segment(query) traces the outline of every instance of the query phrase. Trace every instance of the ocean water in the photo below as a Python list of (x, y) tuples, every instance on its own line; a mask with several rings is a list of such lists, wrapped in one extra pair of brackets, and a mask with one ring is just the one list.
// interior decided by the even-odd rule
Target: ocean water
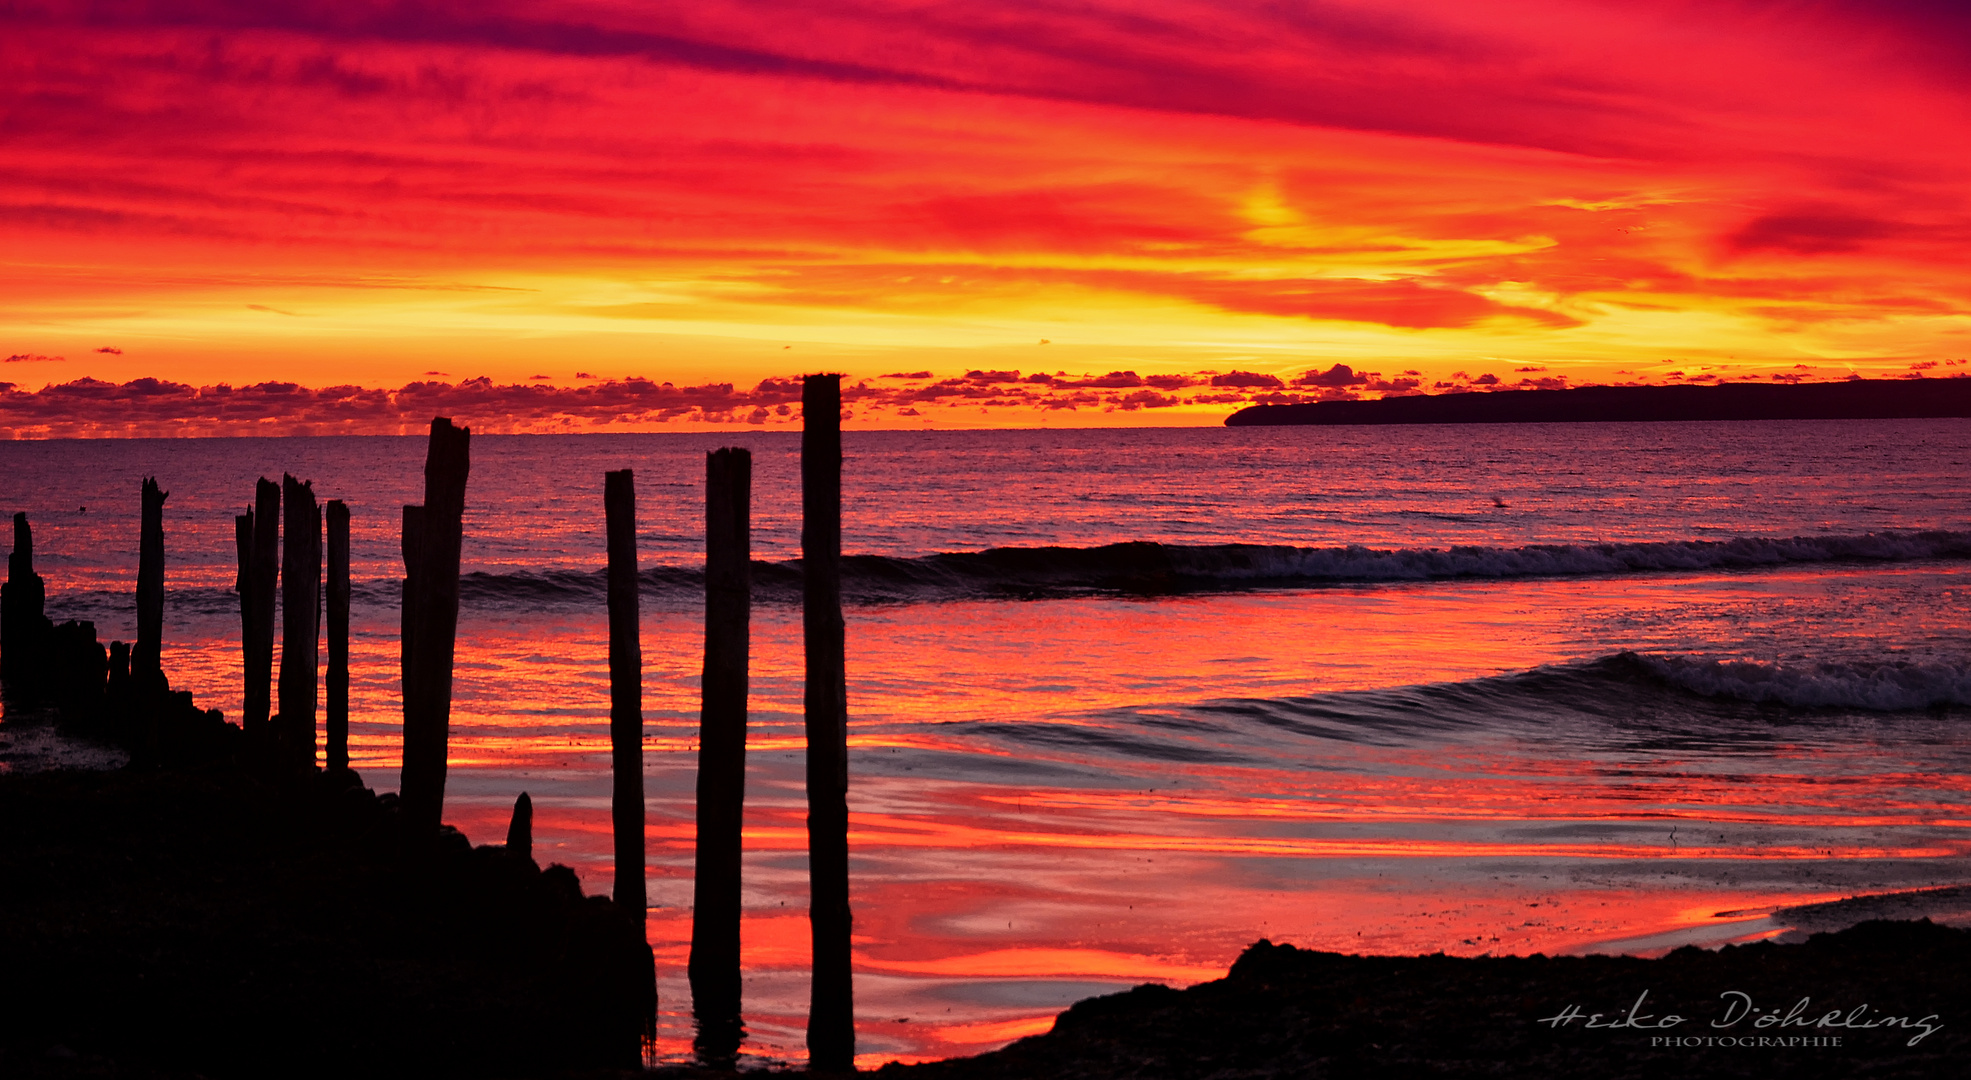
[[(1142, 982), (1214, 979), (1255, 938), (1376, 953), (1640, 950), (1779, 934), (1790, 905), (1971, 881), (1971, 421), (1918, 421), (846, 434), (844, 497), (858, 1048), (864, 1065), (977, 1052), (1045, 1028), (1068, 1002)], [(806, 1001), (797, 435), (733, 434), (475, 438), (446, 815), (478, 843), (499, 840), (514, 795), (532, 795), (537, 852), (605, 891), (610, 854), (602, 472), (636, 470), (644, 583), (651, 939), (659, 955), (664, 1054), (688, 1053), (692, 810), (701, 622), (703, 453), (724, 444), (753, 450), (756, 583), (746, 845), (745, 988), (750, 1060), (800, 1060)], [(422, 439), (0, 442), (0, 510), (29, 512), (53, 616), (95, 619), (103, 640), (133, 636), (138, 483), (151, 474), (168, 490), (166, 668), (176, 686), (237, 718), (240, 676), (232, 517), (250, 501), (254, 477), (292, 473), (352, 507), (356, 604), (352, 684), (353, 756), (373, 787), (397, 786), (397, 508), (421, 498)]]

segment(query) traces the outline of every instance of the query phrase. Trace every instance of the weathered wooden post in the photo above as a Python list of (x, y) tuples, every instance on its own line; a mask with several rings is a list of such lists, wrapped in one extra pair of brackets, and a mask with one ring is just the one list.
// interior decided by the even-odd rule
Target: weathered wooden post
[(635, 500), (632, 470), (606, 472), (604, 493), (607, 558), (607, 594), (611, 699), (611, 737), (613, 776), (612, 816), (615, 856), (614, 899), (618, 906), (634, 915), (641, 926), (647, 905), (645, 874), (645, 809), (644, 804), (640, 616), (637, 573)]
[(406, 824), (415, 831), (435, 833), (442, 820), (447, 761), (452, 674), (458, 612), (464, 490), (469, 472), (469, 428), (455, 427), (447, 417), (433, 419), (425, 469), (425, 502), (421, 508), (405, 507), (404, 549), (407, 568), (404, 622), (404, 761), (399, 794)]
[(327, 502), (327, 559), (328, 667), (326, 677), (326, 766), (331, 772), (349, 768), (348, 736), (348, 647), (350, 607), (350, 516), (346, 504), (339, 499)]
[(853, 1070), (854, 1046), (846, 796), (848, 783), (846, 727), (845, 634), (840, 592), (841, 498), (840, 375), (828, 374), (804, 377), (802, 460), (802, 555), (804, 593), (806, 780), (810, 861), (812, 956), (811, 1006), (807, 1037), (812, 1071), (845, 1072)]
[(235, 587), (239, 599), (242, 651), (242, 671), (247, 667), (246, 660), (252, 635), (251, 571), (254, 542), (254, 511), (250, 505), (244, 514), (235, 516), (235, 537), (237, 560)]
[(142, 480), (138, 584), (136, 592), (137, 608), (137, 639), (132, 657), (132, 679), (142, 690), (148, 691), (162, 682), (161, 659), (161, 638), (163, 609), (164, 554), (162, 512), (167, 493), (160, 490), (153, 476)]
[(405, 738), (408, 743), (413, 702), (419, 700), (413, 688), (418, 668), (415, 660), (415, 635), (418, 619), (418, 605), (422, 594), (418, 578), (423, 535), (424, 507), (420, 505), (407, 505), (403, 507), (400, 552), (405, 565), (405, 577), (402, 581), (400, 616), (400, 679), (405, 721)]
[(246, 576), (247, 591), (242, 600), (247, 612), (243, 632), (244, 678), (242, 725), (250, 746), (266, 742), (267, 726), (271, 710), (275, 604), (280, 570), (280, 486), (262, 477), (257, 481), (255, 506), (248, 515), (252, 525), (252, 547)]
[(284, 474), (283, 483), (285, 545), (282, 562), (282, 602), (283, 626), (279, 697), (280, 718), (275, 732), (276, 758), (284, 765), (314, 765), (321, 605), (322, 519), (310, 482), (303, 482)]
[(693, 926), (689, 970), (697, 1028), (696, 1051), (708, 1066), (730, 1068), (737, 1054), (741, 1037), (741, 865), (749, 661), (750, 585), (750, 452), (742, 448), (724, 448), (707, 454), (706, 506), (705, 639), (701, 687), (701, 721), (696, 796), (696, 853)]

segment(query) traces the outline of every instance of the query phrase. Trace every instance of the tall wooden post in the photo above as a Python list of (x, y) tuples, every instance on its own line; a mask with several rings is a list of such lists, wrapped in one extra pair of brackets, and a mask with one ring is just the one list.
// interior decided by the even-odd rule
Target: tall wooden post
[(284, 764), (314, 766), (321, 610), (322, 518), (310, 482), (298, 481), (289, 474), (283, 477), (285, 547), (281, 566), (285, 586), (282, 592), (282, 654), (279, 687), (279, 720), (275, 734), (276, 758)]
[(147, 477), (141, 483), (141, 502), (139, 568), (136, 598), (138, 611), (136, 644), (132, 659), (132, 677), (139, 686), (148, 689), (162, 680), (161, 661), (161, 637), (163, 613), (164, 553), (162, 516), (163, 506), (168, 494), (160, 490), (154, 478)]
[(255, 505), (249, 516), (252, 524), (252, 545), (247, 575), (248, 592), (242, 599), (248, 610), (243, 631), (244, 673), (242, 725), (250, 744), (265, 742), (271, 708), (275, 610), (280, 568), (281, 487), (262, 477), (257, 481)]
[(405, 576), (402, 582), (400, 617), (400, 691), (403, 704), (406, 744), (410, 739), (414, 702), (419, 700), (414, 689), (417, 667), (415, 660), (415, 634), (417, 623), (418, 604), (422, 594), (418, 582), (423, 533), (424, 507), (420, 505), (407, 505), (403, 507), (400, 552), (405, 565)]
[(328, 584), (326, 602), (328, 618), (328, 667), (326, 677), (326, 766), (330, 771), (345, 770), (349, 767), (348, 739), (348, 647), (350, 607), (350, 516), (346, 504), (339, 499), (327, 502), (327, 552)]
[(442, 820), (447, 761), (452, 674), (458, 612), (464, 490), (469, 472), (469, 428), (455, 427), (449, 418), (433, 419), (425, 469), (425, 501), (422, 508), (405, 507), (406, 580), (403, 766), (400, 795), (406, 823), (415, 831), (435, 832)]
[(725, 448), (707, 454), (706, 507), (706, 610), (696, 802), (696, 854), (693, 925), (689, 969), (699, 1057), (711, 1068), (729, 1068), (736, 1058), (740, 1041), (741, 980), (740, 945), (742, 830), (749, 670), (750, 580), (750, 452), (743, 448)]
[(844, 1072), (853, 1070), (854, 1045), (846, 800), (848, 774), (844, 623), (840, 593), (841, 499), (840, 375), (806, 375), (803, 398), (802, 482), (803, 498), (802, 558), (804, 586), (806, 778), (811, 888), (812, 973), (811, 1006), (807, 1036), (811, 1071)]
[(642, 740), (642, 678), (633, 473), (628, 469), (605, 473), (605, 523), (606, 527), (612, 763), (614, 778), (612, 809), (615, 855), (614, 900), (642, 923), (647, 905), (645, 874), (645, 820)]

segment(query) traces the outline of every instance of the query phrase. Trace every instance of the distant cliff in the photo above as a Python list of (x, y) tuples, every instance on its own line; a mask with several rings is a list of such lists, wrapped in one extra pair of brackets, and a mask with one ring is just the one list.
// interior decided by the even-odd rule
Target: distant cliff
[(1482, 392), (1248, 407), (1227, 417), (1226, 426), (1659, 421), (1700, 420), (1863, 419), (1971, 417), (1971, 378), (1870, 380), (1790, 385), (1747, 384), (1617, 387)]

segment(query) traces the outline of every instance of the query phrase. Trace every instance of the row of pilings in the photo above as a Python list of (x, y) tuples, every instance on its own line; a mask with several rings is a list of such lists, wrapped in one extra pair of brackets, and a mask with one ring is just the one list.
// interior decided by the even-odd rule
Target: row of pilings
[[(325, 770), (361, 786), (349, 768), (348, 645), (350, 610), (350, 514), (343, 501), (326, 503), (326, 525), (311, 482), (285, 475), (281, 484), (259, 479), (253, 504), (235, 520), (244, 677), (240, 728), (193, 707), (188, 693), (171, 694), (160, 663), (164, 596), (163, 492), (151, 478), (143, 481), (135, 649), (116, 641), (91, 673), (89, 656), (102, 656), (91, 623), (49, 623), (26, 515), (17, 513), (0, 629), (0, 669), (10, 691), (105, 684), (103, 701), (62, 702), (62, 713), (90, 734), (108, 734), (132, 749), (133, 763), (208, 759), (233, 752), (274, 772), (314, 771), (322, 611), (328, 612)], [(751, 458), (747, 450), (727, 447), (707, 455), (705, 614), (690, 976), (700, 1059), (709, 1066), (731, 1068), (743, 1039), (740, 948), (742, 839), (749, 667)], [(808, 820), (813, 971), (808, 1037), (812, 1071), (853, 1072), (854, 1048), (847, 826), (848, 759), (844, 621), (841, 599), (841, 452), (839, 375), (812, 375), (804, 380), (802, 478)], [(403, 509), (401, 651), (403, 765), (396, 813), (409, 835), (436, 835), (442, 826), (470, 432), (440, 417), (433, 421), (425, 468), (425, 501)], [(605, 474), (615, 905), (642, 928), (646, 908), (641, 655), (633, 473), (626, 469)], [(520, 794), (505, 849), (531, 862), (532, 801)], [(278, 595), (282, 643), (278, 688), (272, 672)]]

